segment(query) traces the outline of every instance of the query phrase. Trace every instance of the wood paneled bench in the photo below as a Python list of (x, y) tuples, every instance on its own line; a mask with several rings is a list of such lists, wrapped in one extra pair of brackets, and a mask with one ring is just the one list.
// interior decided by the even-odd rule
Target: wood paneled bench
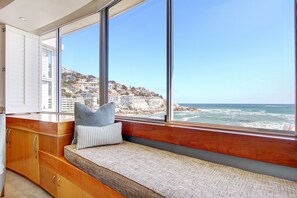
[[(182, 197), (194, 194), (199, 197), (296, 197), (297, 183), (268, 176), (256, 174), (226, 166), (219, 165), (180, 155), (131, 143), (79, 150), (75, 150), (72, 146), (67, 146), (65, 150), (68, 161), (64, 158), (64, 146), (69, 145), (73, 137), (73, 116), (67, 116), (52, 114), (30, 114), (28, 115), (19, 115), (7, 116), (7, 168), (12, 170), (26, 177), (37, 184), (56, 197), (107, 197), (140, 196), (160, 197), (164, 196), (171, 197)], [(197, 148), (289, 166), (296, 167), (296, 139), (288, 138), (279, 139), (253, 136), (246, 136), (242, 134), (228, 134), (204, 131), (194, 129), (124, 121), (123, 126), (123, 134)], [(234, 153), (234, 149), (244, 145), (232, 143), (234, 139), (238, 140), (240, 136), (248, 138), (243, 142), (249, 142), (249, 152)], [(96, 155), (106, 156), (98, 159), (110, 159), (110, 161), (99, 161), (95, 163), (93, 159), (88, 158)], [(275, 156), (279, 153), (286, 153), (286, 155), (277, 155), (278, 157), (263, 159), (268, 151)], [(225, 144), (218, 144), (218, 140), (223, 141), (225, 136), (232, 139)], [(102, 166), (96, 171), (90, 167), (95, 164)], [(209, 135), (214, 135), (211, 142), (204, 141)], [(86, 162), (83, 166), (77, 163), (82, 161)], [(94, 175), (95, 171), (102, 175)], [(77, 159), (72, 161), (70, 156)], [(278, 145), (277, 152), (274, 145)], [(122, 182), (127, 182), (125, 187)], [(89, 150), (91, 154), (86, 154)], [(192, 137), (191, 141), (188, 137)], [(245, 154), (253, 154), (252, 156)]]
[(43, 151), (39, 151), (40, 167), (40, 186), (42, 187), (55, 197), (63, 197), (67, 198), (69, 197), (73, 198), (82, 197), (86, 198), (89, 197), (124, 197), (117, 192), (109, 187), (70, 163), (63, 157), (55, 157)]
[(64, 146), (70, 144), (73, 138), (73, 131), (74, 127), (73, 116), (50, 114), (27, 114), (25, 115), (15, 115), (7, 116), (6, 121), (7, 127), (6, 156), (7, 154), (7, 168), (24, 176), (38, 185), (55, 197), (69, 198), (98, 197), (122, 197), (119, 193), (90, 176), (74, 166), (64, 159)]
[(123, 144), (104, 146), (77, 150), (73, 144), (65, 147), (64, 155), (66, 159), (82, 170), (126, 197), (174, 197), (178, 198), (185, 197), (199, 197), (203, 198), (224, 197), (228, 198), (233, 197), (249, 198), (252, 197), (290, 197), (294, 198), (297, 197), (297, 182), (290, 181), (270, 176), (258, 174), (246, 171), (193, 158), (129, 142), (124, 142)]

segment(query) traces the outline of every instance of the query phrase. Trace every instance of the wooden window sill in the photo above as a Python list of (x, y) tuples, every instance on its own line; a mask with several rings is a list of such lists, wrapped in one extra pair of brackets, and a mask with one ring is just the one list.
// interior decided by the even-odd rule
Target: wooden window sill
[(116, 120), (123, 122), (123, 134), (136, 137), (157, 141), (183, 146), (193, 148), (214, 152), (261, 161), (281, 165), (297, 168), (297, 139), (293, 136), (286, 136), (267, 134), (261, 134), (238, 131), (240, 132), (235, 131), (212, 129), (174, 125), (167, 125), (163, 123), (152, 123), (120, 119)]

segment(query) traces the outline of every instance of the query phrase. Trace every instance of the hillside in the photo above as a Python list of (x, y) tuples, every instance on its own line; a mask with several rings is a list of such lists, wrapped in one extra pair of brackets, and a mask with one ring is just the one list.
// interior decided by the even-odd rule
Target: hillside
[[(166, 100), (159, 94), (143, 87), (139, 87), (129, 86), (113, 81), (109, 81), (109, 101), (115, 102), (116, 106), (116, 111), (118, 115), (139, 114), (152, 114), (156, 113), (165, 112), (166, 108)], [(85, 75), (75, 71), (67, 69), (64, 66), (62, 69), (62, 97), (64, 102), (69, 101), (66, 99), (71, 99), (72, 102), (75, 101), (84, 103), (93, 109), (99, 109), (99, 78), (92, 75)], [(196, 111), (197, 109), (193, 108), (185, 107), (174, 104), (175, 111)]]

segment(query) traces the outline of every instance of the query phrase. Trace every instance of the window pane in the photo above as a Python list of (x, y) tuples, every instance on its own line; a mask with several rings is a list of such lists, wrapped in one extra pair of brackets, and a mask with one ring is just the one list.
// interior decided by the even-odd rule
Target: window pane
[(116, 104), (116, 115), (147, 118), (164, 120), (166, 109), (165, 95), (166, 93), (166, 0), (148, 0), (134, 8), (120, 15), (110, 19), (110, 23), (109, 72), (109, 101), (114, 101)]
[(42, 111), (49, 111), (53, 112), (56, 111), (56, 85), (57, 77), (56, 72), (57, 74), (56, 65), (56, 31), (47, 34), (41, 37), (41, 43), (42, 65), (42, 88), (41, 86), (42, 92)]
[(294, 45), (295, 41), (294, 30), (294, 0), (250, 0), (240, 1), (236, 0), (218, 1), (174, 0), (174, 49), (175, 53), (174, 88), (174, 100), (181, 106), (190, 107), (187, 111), (176, 109), (174, 113), (174, 119), (178, 121), (225, 125), (243, 127), (292, 131), (295, 129), (295, 60), (294, 56), (295, 52)]
[[(85, 104), (94, 110), (99, 109), (99, 24), (98, 22), (99, 18), (98, 14), (95, 15), (91, 16), (90, 20), (85, 19), (66, 26), (61, 29), (62, 35), (62, 69), (61, 76), (62, 80), (61, 91), (62, 97), (61, 104), (62, 112), (74, 113), (74, 103), (79, 102)], [(91, 23), (94, 25), (89, 25)]]

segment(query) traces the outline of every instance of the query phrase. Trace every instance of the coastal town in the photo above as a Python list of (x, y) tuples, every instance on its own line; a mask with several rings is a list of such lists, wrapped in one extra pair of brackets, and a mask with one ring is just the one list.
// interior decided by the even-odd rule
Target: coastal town
[[(166, 99), (161, 95), (155, 92), (149, 90), (143, 87), (139, 87), (129, 86), (119, 83), (115, 81), (109, 81), (108, 87), (109, 99), (110, 102), (115, 102), (116, 106), (116, 115), (133, 115), (154, 114), (159, 113), (166, 112)], [(100, 105), (99, 97), (99, 78), (92, 75), (85, 75), (73, 70), (69, 70), (64, 67), (62, 69), (62, 108), (64, 112), (73, 112), (74, 108), (74, 102), (80, 102), (85, 104), (89, 107), (94, 110), (98, 109)], [(197, 108), (187, 107), (181, 106), (177, 104), (174, 104), (174, 111), (197, 111)]]

